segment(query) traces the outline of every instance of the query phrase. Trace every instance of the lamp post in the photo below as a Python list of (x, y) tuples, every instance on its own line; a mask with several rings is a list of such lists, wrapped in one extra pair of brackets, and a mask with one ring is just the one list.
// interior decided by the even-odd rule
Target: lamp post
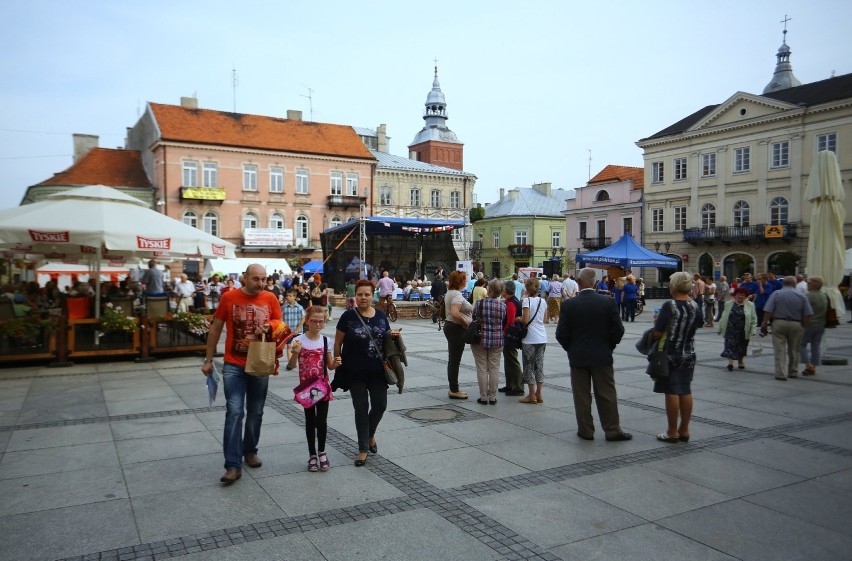
[(660, 247), (661, 247), (661, 243), (659, 242), (654, 242), (655, 252), (659, 253)]
[(669, 252), (671, 246), (671, 242), (667, 241), (666, 241), (664, 245), (665, 245), (665, 251), (668, 252)]

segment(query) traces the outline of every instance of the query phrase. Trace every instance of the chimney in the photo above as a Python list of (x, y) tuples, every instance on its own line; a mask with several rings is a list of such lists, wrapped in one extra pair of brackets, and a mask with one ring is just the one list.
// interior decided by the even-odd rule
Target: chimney
[(180, 97), (180, 103), (181, 107), (193, 109), (198, 109), (198, 99), (195, 97)]
[(500, 197), (498, 198), (503, 199), (505, 194), (505, 190), (504, 188), (501, 188), (499, 189)]
[(547, 197), (550, 197), (552, 192), (552, 184), (548, 182), (549, 183), (544, 183), (534, 184), (533, 187), (534, 190)]
[(294, 110), (289, 110), (288, 108), (287, 113), (287, 119), (290, 120), (302, 121), (302, 111)]
[(93, 148), (97, 148), (99, 145), (99, 137), (95, 135), (78, 134), (76, 133), (72, 135), (74, 152), (73, 158), (73, 162), (76, 163), (90, 152)]
[(389, 138), (386, 133), (386, 124), (380, 124), (377, 129), (377, 151), (385, 153), (389, 153)]

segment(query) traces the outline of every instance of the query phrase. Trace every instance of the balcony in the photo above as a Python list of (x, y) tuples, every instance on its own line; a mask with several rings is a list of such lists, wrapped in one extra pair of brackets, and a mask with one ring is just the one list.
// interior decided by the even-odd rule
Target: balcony
[(591, 251), (602, 249), (612, 244), (611, 237), (593, 237), (591, 238), (580, 238), (580, 240), (584, 249), (593, 250)]
[(683, 241), (695, 246), (700, 244), (713, 245), (718, 242), (730, 245), (731, 243), (755, 241), (769, 243), (776, 241), (781, 241), (788, 243), (797, 238), (797, 228), (798, 224), (794, 223), (779, 225), (768, 225), (764, 224), (748, 226), (739, 226), (704, 228), (691, 228), (683, 231)]
[(508, 246), (507, 249), (509, 253), (512, 257), (519, 258), (530, 258), (532, 254), (533, 246), (529, 244), (514, 244)]
[(329, 208), (336, 207), (360, 207), (361, 204), (366, 204), (368, 198), (359, 196), (331, 195), (326, 199), (328, 200), (327, 205)]

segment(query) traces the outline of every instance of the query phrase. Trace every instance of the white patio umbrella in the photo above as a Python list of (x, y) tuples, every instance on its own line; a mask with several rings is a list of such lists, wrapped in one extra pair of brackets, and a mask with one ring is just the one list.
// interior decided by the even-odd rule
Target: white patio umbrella
[[(39, 253), (51, 258), (86, 258), (94, 261), (97, 279), (102, 259), (135, 257), (194, 258), (235, 258), (234, 245), (153, 210), (146, 203), (112, 188), (98, 185), (73, 189), (53, 195), (40, 202), (0, 211), (0, 249), (25, 253)], [(99, 290), (96, 294), (99, 312)]]
[(832, 151), (819, 151), (813, 163), (805, 192), (806, 199), (812, 204), (807, 261), (807, 271), (809, 276), (821, 276), (824, 281), (823, 291), (828, 295), (834, 308), (840, 313), (845, 309), (843, 301), (837, 287), (843, 276), (845, 256), (845, 243), (843, 229), (846, 214), (842, 203), (845, 197), (836, 156)]

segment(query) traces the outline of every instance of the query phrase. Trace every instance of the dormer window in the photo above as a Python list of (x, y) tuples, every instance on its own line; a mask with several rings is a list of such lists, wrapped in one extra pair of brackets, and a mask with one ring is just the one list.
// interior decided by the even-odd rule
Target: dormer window
[(610, 201), (611, 199), (607, 191), (606, 190), (602, 190), (597, 193), (597, 194), (595, 198), (595, 202), (601, 202)]

